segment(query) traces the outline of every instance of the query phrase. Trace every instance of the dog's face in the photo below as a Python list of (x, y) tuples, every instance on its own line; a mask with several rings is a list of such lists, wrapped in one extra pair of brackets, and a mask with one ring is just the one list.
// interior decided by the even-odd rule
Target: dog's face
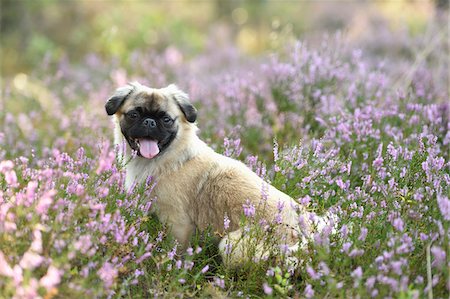
[(189, 101), (188, 96), (174, 85), (170, 85), (166, 88), (158, 89), (149, 88), (138, 83), (131, 83), (118, 89), (108, 100), (105, 106), (108, 115), (116, 115), (119, 121), (121, 131), (131, 148), (136, 151), (139, 155), (148, 159), (152, 159), (159, 155), (162, 155), (170, 146), (179, 132), (181, 126), (195, 122), (197, 115), (197, 111)]

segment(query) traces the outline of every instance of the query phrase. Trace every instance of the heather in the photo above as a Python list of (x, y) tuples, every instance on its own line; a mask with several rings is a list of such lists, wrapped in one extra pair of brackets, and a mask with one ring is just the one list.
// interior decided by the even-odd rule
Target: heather
[[(82, 63), (72, 63), (67, 59), (47, 56), (28, 74), (21, 73), (3, 80), (0, 109), (0, 298), (102, 298), (195, 297), (398, 298), (447, 297), (450, 289), (450, 197), (448, 59), (448, 36), (438, 27), (430, 26), (431, 32), (414, 35), (405, 32), (396, 37), (378, 35), (369, 41), (349, 41), (344, 34), (321, 36), (318, 42), (295, 38), (268, 52), (257, 56), (245, 54), (231, 46), (222, 48), (208, 47), (198, 54), (188, 58), (184, 48), (170, 47), (161, 52), (148, 49), (130, 52), (125, 60), (107, 59), (92, 53), (86, 55)], [(219, 257), (215, 232), (207, 231), (194, 237), (188, 250), (181, 252), (167, 228), (150, 213), (154, 198), (151, 192), (155, 182), (152, 178), (131, 190), (124, 189), (125, 172), (113, 143), (112, 124), (104, 110), (104, 102), (116, 88), (134, 79), (152, 87), (175, 83), (189, 94), (199, 113), (199, 135), (219, 152), (243, 161), (260, 176), (304, 205), (310, 214), (299, 216), (300, 226), (305, 216), (312, 220), (324, 215), (333, 215), (322, 229), (309, 238), (304, 246), (293, 252), (294, 262), (282, 258), (287, 249), (272, 241), (266, 223), (254, 215), (254, 206), (242, 206), (242, 224), (255, 242), (262, 241), (272, 254), (261, 259), (249, 253), (248, 261), (236, 269), (226, 268)], [(398, 52), (383, 57), (381, 52), (399, 48)]]

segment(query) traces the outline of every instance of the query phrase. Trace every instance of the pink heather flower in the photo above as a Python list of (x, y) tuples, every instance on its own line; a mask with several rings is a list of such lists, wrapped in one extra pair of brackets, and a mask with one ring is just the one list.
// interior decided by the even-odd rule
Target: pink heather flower
[(187, 281), (185, 279), (181, 278), (177, 281), (181, 284), (183, 284)]
[(368, 290), (371, 290), (374, 286), (376, 281), (376, 277), (375, 276), (371, 276), (366, 280), (365, 285)]
[(299, 202), (303, 205), (307, 206), (310, 203), (311, 199), (309, 195), (306, 195), (306, 196), (299, 199)]
[(34, 181), (30, 181), (27, 186), (27, 189), (26, 194), (29, 201), (30, 202), (32, 202), (34, 200), (35, 196), (35, 192), (38, 186), (38, 182)]
[(28, 269), (32, 270), (39, 266), (44, 260), (44, 258), (40, 255), (32, 251), (28, 250), (23, 256), (19, 263), (20, 267), (23, 269)]
[(33, 240), (29, 249), (37, 253), (41, 253), (43, 249), (42, 242), (42, 234), (40, 230), (36, 229), (33, 232)]
[(351, 273), (351, 277), (353, 277), (353, 278), (358, 280), (362, 278), (362, 276), (363, 272), (361, 267), (360, 266), (358, 267)]
[(26, 285), (19, 285), (15, 290), (15, 296), (12, 298), (30, 299), (41, 298), (38, 293), (39, 284), (36, 278), (30, 278)]
[(364, 227), (361, 228), (360, 237), (359, 235), (358, 240), (363, 241), (365, 240), (368, 232), (368, 229)]
[(321, 275), (315, 272), (313, 268), (311, 266), (307, 266), (306, 270), (309, 276), (314, 280), (320, 279)]
[(348, 187), (346, 185), (341, 178), (339, 178), (335, 181), (337, 185), (337, 186), (343, 190), (344, 190)]
[(445, 221), (450, 221), (450, 202), (449, 198), (441, 194), (438, 194), (437, 196), (437, 200), (440, 211)]
[(346, 224), (342, 225), (342, 226), (340, 230), (341, 236), (342, 234), (342, 239), (346, 239), (348, 235), (348, 228)]
[(50, 265), (45, 276), (42, 277), (39, 282), (40, 285), (47, 289), (47, 291), (48, 291), (53, 288), (59, 284), (61, 280), (61, 276), (63, 275), (63, 271), (57, 268), (52, 265)]
[(192, 256), (193, 254), (193, 248), (191, 247), (189, 247), (186, 251), (189, 256)]
[(199, 246), (197, 248), (196, 246), (195, 253), (197, 254), (201, 253), (203, 249)]
[(347, 242), (343, 244), (342, 247), (344, 252), (347, 253), (348, 253), (348, 251), (350, 248), (352, 244), (352, 242)]
[(437, 246), (432, 246), (430, 250), (434, 257), (434, 260), (432, 264), (435, 267), (439, 268), (443, 267), (446, 263), (446, 252), (441, 247)]
[(11, 268), (6, 260), (4, 255), (2, 251), (0, 251), (0, 275), (8, 277), (12, 277), (14, 276), (14, 272), (12, 268)]
[(3, 173), (4, 173), (13, 169), (14, 167), (14, 163), (12, 161), (8, 160), (5, 160), (0, 162), (0, 172)]
[(194, 266), (194, 262), (190, 261), (185, 261), (184, 264), (184, 269), (188, 270), (188, 271), (192, 270), (193, 266)]
[(225, 215), (224, 220), (224, 230), (228, 230), (229, 229), (230, 221), (230, 220), (227, 215)]
[(91, 237), (88, 235), (83, 235), (78, 238), (78, 239), (74, 244), (74, 248), (84, 254), (89, 250), (92, 245)]
[(268, 271), (267, 269), (266, 276), (271, 277), (273, 277), (275, 273), (273, 269), (274, 268), (270, 268)]
[(400, 178), (404, 178), (406, 174), (407, 170), (406, 171), (406, 167), (403, 167), (400, 174)]
[(136, 260), (136, 264), (139, 264), (152, 255), (152, 253), (151, 252), (147, 252), (145, 253), (137, 259)]
[(396, 230), (400, 231), (401, 233), (404, 229), (404, 223), (402, 219), (401, 218), (397, 218), (393, 220), (392, 224)]
[(396, 161), (398, 157), (399, 152), (398, 151), (392, 144), (392, 141), (387, 147), (387, 153), (391, 156), (394, 161)]
[(384, 161), (382, 157), (380, 156), (378, 157), (374, 160), (372, 164), (374, 168), (378, 169), (379, 168), (383, 165), (383, 161)]
[(135, 279), (136, 278), (143, 275), (144, 273), (145, 272), (139, 269), (136, 269), (134, 275), (135, 275)]
[(36, 212), (41, 215), (46, 214), (49, 208), (53, 201), (53, 197), (58, 193), (54, 190), (49, 190), (51, 191), (46, 192), (40, 199), (36, 207)]
[(168, 253), (168, 256), (169, 260), (173, 260), (176, 254), (177, 245), (175, 245), (172, 250)]
[(247, 198), (246, 204), (243, 204), (244, 212), (245, 216), (250, 218), (254, 216), (256, 211), (254, 205), (253, 206)]
[(273, 289), (266, 283), (264, 283), (263, 286), (264, 293), (267, 295), (272, 295), (273, 291)]
[(306, 298), (313, 298), (315, 294), (315, 293), (311, 285), (309, 284), (307, 284), (304, 291), (304, 294)]
[(23, 270), (19, 265), (15, 265), (13, 268), (13, 278), (15, 285), (18, 285), (22, 283), (23, 279)]
[(177, 260), (175, 266), (176, 264), (176, 268), (178, 269), (181, 269), (182, 265), (182, 261), (181, 260)]
[(278, 155), (279, 147), (276, 139), (274, 139), (273, 143), (274, 143), (273, 147), (273, 151), (274, 159), (275, 162), (279, 160), (279, 153)]
[(202, 268), (201, 272), (202, 274), (206, 273), (209, 269), (209, 265), (207, 265), (203, 268)]
[(224, 279), (223, 279), (216, 277), (214, 279), (214, 284), (220, 288), (223, 289), (225, 288), (225, 283)]
[(98, 275), (103, 282), (105, 287), (108, 289), (111, 288), (114, 283), (116, 276), (117, 278), (118, 271), (113, 264), (109, 263), (110, 262), (105, 262), (102, 266), (97, 272)]
[(8, 185), (13, 187), (17, 187), (18, 186), (18, 182), (16, 174), (14, 170), (9, 170), (4, 173), (5, 177), (5, 180)]
[(402, 275), (402, 264), (404, 264), (400, 261), (392, 261), (391, 260), (390, 265), (394, 273), (398, 275)]

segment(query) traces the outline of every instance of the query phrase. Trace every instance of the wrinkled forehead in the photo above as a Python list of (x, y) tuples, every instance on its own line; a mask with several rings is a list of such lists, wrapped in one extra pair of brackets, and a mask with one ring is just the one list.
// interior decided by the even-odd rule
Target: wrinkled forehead
[(162, 111), (169, 112), (176, 114), (178, 109), (175, 104), (170, 95), (165, 95), (157, 90), (152, 90), (148, 91), (137, 91), (129, 96), (129, 97), (125, 102), (121, 109), (122, 113), (126, 113), (131, 110), (135, 109), (139, 107), (145, 111), (150, 112), (158, 112)]

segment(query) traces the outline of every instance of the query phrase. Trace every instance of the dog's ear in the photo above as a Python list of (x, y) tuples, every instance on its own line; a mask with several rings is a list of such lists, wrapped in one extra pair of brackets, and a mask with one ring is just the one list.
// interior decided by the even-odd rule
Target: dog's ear
[(134, 90), (136, 86), (132, 84), (128, 84), (128, 85), (118, 88), (114, 93), (107, 101), (105, 105), (105, 108), (108, 115), (112, 115), (115, 114), (126, 99)]
[(183, 113), (187, 121), (193, 123), (196, 121), (197, 117), (197, 111), (195, 107), (190, 103), (188, 95), (177, 87), (176, 85), (172, 84), (167, 87), (167, 88), (171, 93), (173, 97), (177, 103), (180, 109)]

